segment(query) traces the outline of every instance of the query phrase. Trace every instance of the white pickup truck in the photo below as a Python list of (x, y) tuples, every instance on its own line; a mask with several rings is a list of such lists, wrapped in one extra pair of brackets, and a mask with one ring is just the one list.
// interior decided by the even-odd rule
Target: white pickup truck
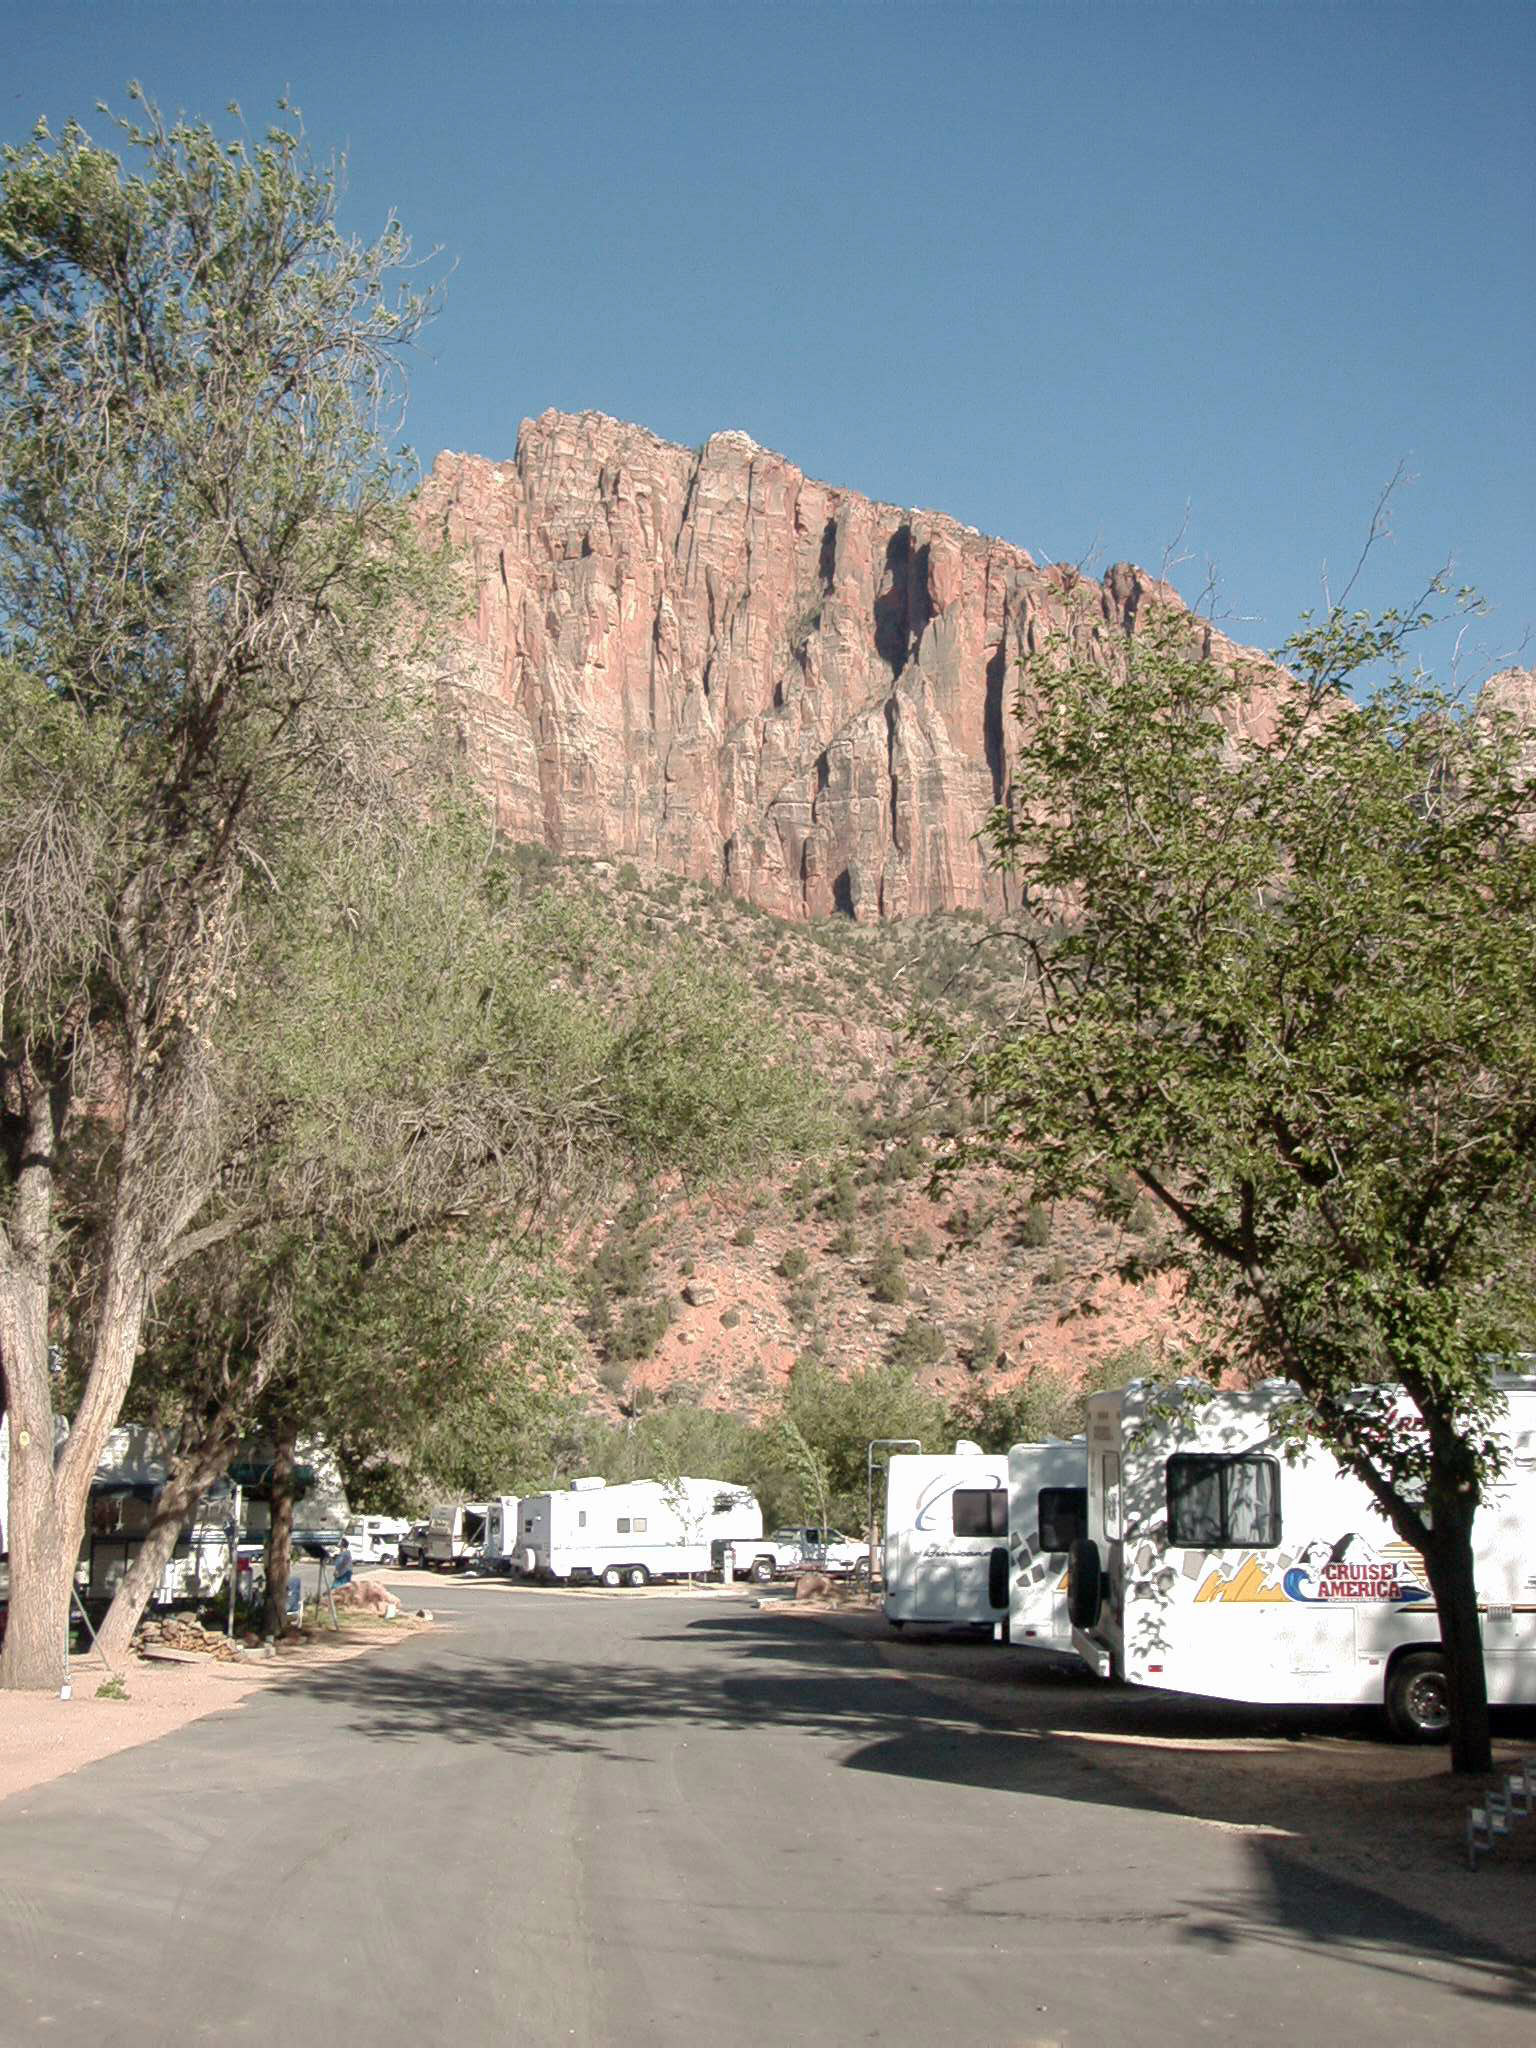
[(764, 1538), (732, 1544), (734, 1571), (761, 1582), (805, 1568), (823, 1570), (831, 1574), (859, 1572), (868, 1568), (868, 1549), (835, 1529), (807, 1526), (778, 1528)]

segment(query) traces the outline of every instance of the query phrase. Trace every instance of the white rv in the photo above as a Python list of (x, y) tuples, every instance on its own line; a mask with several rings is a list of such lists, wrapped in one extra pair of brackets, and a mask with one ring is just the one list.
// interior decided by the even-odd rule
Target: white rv
[(577, 1480), (572, 1488), (525, 1498), (521, 1504), (521, 1530), (516, 1562), (522, 1573), (567, 1581), (599, 1580), (606, 1586), (641, 1586), (654, 1579), (706, 1574), (717, 1568), (726, 1545), (751, 1543), (762, 1537), (762, 1510), (751, 1492), (725, 1481), (686, 1477), (673, 1482), (638, 1481), (608, 1486), (601, 1478)]
[(899, 1630), (909, 1622), (992, 1628), (1007, 1607), (1008, 1459), (959, 1443), (952, 1454), (894, 1454), (887, 1464), (883, 1560), (884, 1612), (889, 1624)]
[(485, 1529), (482, 1554), (486, 1569), (502, 1572), (510, 1572), (520, 1541), (520, 1498), (513, 1496), (494, 1497), (487, 1505), (485, 1512)]
[(1014, 1444), (1007, 1456), (1008, 1512), (1008, 1637), (1013, 1644), (1071, 1651), (1072, 1631), (1068, 1608), (1068, 1557), (1072, 1544), (1087, 1533), (1087, 1451), (1086, 1438)]
[(355, 1518), (346, 1525), (346, 1540), (354, 1561), (359, 1564), (391, 1562), (396, 1558), (400, 1539), (411, 1526), (408, 1521), (397, 1517), (362, 1515)]
[[(1393, 1730), (1407, 1739), (1434, 1740), (1447, 1731), (1448, 1711), (1436, 1611), (1421, 1556), (1398, 1538), (1364, 1487), (1319, 1446), (1290, 1457), (1277, 1415), (1292, 1391), (1277, 1383), (1243, 1392), (1138, 1383), (1089, 1400), (1088, 1533), (1072, 1552), (1070, 1597), (1074, 1647), (1097, 1673), (1155, 1687), (1255, 1703), (1384, 1704)], [(1474, 1525), (1477, 1583), (1490, 1700), (1502, 1704), (1536, 1700), (1536, 1378), (1500, 1377), (1506, 1457), (1503, 1478)]]
[(486, 1506), (478, 1503), (459, 1503), (433, 1513), (429, 1522), (425, 1561), (429, 1568), (456, 1570), (462, 1569), (480, 1555), (486, 1532)]

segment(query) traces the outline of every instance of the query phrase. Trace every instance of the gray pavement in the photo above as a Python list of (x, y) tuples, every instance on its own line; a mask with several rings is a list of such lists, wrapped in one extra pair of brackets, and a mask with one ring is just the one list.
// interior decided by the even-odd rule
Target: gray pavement
[(1299, 1870), (1272, 1839), (1205, 1827), (1117, 1799), (1103, 1773), (888, 1669), (872, 1643), (749, 1599), (528, 1594), (506, 1585), (433, 1586), (430, 1601), (454, 1626), (249, 1699), (245, 1705), (0, 1806), (0, 2044), (56, 2041), (119, 2048), (272, 2042), (295, 2048), (554, 2048), (792, 2048), (792, 2044), (1069, 2044), (1069, 2048), (1169, 2042), (1507, 2043), (1527, 2036), (1536, 1977), (1516, 1959), (1343, 1881)]

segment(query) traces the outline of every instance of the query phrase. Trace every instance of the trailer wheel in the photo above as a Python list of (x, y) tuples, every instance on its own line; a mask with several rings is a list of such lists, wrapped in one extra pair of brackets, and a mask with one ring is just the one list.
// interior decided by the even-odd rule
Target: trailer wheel
[(1384, 1705), (1391, 1732), (1400, 1741), (1422, 1743), (1446, 1741), (1450, 1725), (1449, 1693), (1443, 1653), (1427, 1649), (1406, 1654), (1393, 1663), (1386, 1685)]
[(899, 1618), (888, 1616), (887, 1619), (891, 1628), (896, 1631), (902, 1630), (906, 1624), (904, 1618)]
[(611, 1565), (604, 1569), (601, 1575), (601, 1582), (604, 1587), (614, 1589), (620, 1588), (624, 1581), (624, 1574), (617, 1565)]
[(753, 1561), (750, 1572), (750, 1577), (753, 1582), (760, 1584), (770, 1582), (774, 1575), (774, 1568), (772, 1562), (765, 1558), (759, 1558)]
[(1098, 1621), (1103, 1599), (1103, 1573), (1097, 1545), (1089, 1538), (1079, 1538), (1071, 1545), (1069, 1553), (1069, 1617), (1074, 1627), (1084, 1631), (1091, 1630)]
[(629, 1586), (636, 1588), (643, 1587), (649, 1583), (649, 1573), (644, 1567), (636, 1565), (626, 1569), (624, 1576)]

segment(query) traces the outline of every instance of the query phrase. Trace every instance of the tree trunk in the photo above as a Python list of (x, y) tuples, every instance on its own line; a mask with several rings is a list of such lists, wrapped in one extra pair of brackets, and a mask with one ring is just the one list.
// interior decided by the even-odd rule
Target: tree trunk
[(1436, 1514), (1423, 1555), (1435, 1598), (1449, 1694), (1451, 1761), (1452, 1772), (1486, 1776), (1493, 1764), (1485, 1664), (1477, 1598), (1471, 1516), (1454, 1508)]
[(97, 1644), (108, 1663), (116, 1667), (126, 1660), (134, 1632), (172, 1554), (181, 1530), (205, 1487), (224, 1469), (233, 1446), (233, 1439), (222, 1435), (214, 1443), (205, 1438), (174, 1461), (141, 1548), (115, 1590), (109, 1610), (97, 1635)]
[(280, 1638), (285, 1625), (288, 1582), (292, 1563), (292, 1533), (294, 1510), (294, 1472), (297, 1432), (294, 1425), (283, 1423), (274, 1430), (274, 1455), (272, 1475), (271, 1523), (267, 1554), (264, 1634), (272, 1639)]
[(57, 1692), (69, 1676), (68, 1639), (71, 1588), (80, 1545), (80, 1526), (61, 1515), (53, 1484), (51, 1431), (45, 1444), (19, 1441), (32, 1433), (19, 1425), (13, 1410), (8, 1522), (10, 1594), (3, 1649), (0, 1653), (0, 1688)]

